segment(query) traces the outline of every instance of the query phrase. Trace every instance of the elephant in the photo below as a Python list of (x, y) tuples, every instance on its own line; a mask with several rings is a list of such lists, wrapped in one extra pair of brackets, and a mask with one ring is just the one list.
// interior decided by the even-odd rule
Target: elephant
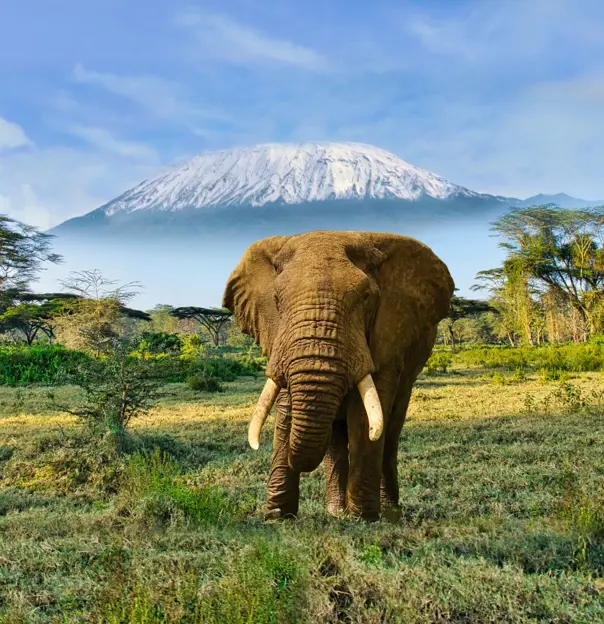
[(251, 243), (227, 280), (222, 305), (232, 312), (242, 332), (253, 338), (267, 358), (267, 380), (249, 424), (248, 439), (251, 447), (258, 450), (261, 429), (274, 404), (276, 409), (272, 459), (267, 487), (266, 520), (298, 517), (300, 473), (313, 472), (325, 459), (327, 512), (375, 521), (387, 512), (400, 514), (397, 458), (399, 441), (414, 383), (433, 350), (439, 321), (448, 315), (455, 284), (446, 265), (428, 246), (410, 237), (389, 233), (333, 231), (313, 231), (289, 236), (274, 236)]

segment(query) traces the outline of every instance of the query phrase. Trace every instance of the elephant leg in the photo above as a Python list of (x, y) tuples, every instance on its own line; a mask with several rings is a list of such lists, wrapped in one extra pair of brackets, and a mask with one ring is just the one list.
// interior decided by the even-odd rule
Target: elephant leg
[(339, 516), (346, 508), (346, 489), (348, 478), (348, 439), (347, 424), (345, 418), (340, 420), (336, 419), (333, 424), (330, 442), (325, 456), (327, 509), (330, 514), (334, 516)]
[(383, 458), (383, 468), (381, 484), (381, 502), (383, 510), (387, 508), (396, 513), (399, 508), (398, 461), (398, 450), (400, 437), (412, 391), (412, 384), (405, 384), (401, 389), (394, 403), (385, 435)]
[(384, 446), (390, 413), (398, 385), (399, 373), (394, 370), (381, 372), (374, 380), (384, 415), (384, 432), (378, 441), (369, 441), (368, 419), (360, 394), (356, 389), (350, 392), (349, 406), (347, 415), (349, 444), (349, 474), (346, 495), (347, 510), (351, 515), (370, 520), (377, 520), (380, 515), (380, 491)]
[(399, 512), (398, 455), (398, 450), (401, 432), (404, 424), (414, 384), (417, 379), (430, 355), (436, 336), (436, 329), (426, 333), (422, 339), (413, 344), (407, 352), (404, 362), (404, 370), (392, 409), (386, 431), (383, 461), (383, 472), (381, 486), (381, 502), (383, 507), (389, 509), (389, 515), (394, 519)]
[(295, 472), (288, 466), (289, 436), (291, 424), (291, 403), (288, 391), (283, 389), (279, 394), (275, 403), (276, 409), (276, 420), (274, 432), (273, 453), (267, 491), (267, 511), (264, 518), (269, 520), (294, 517), (298, 514), (300, 473)]

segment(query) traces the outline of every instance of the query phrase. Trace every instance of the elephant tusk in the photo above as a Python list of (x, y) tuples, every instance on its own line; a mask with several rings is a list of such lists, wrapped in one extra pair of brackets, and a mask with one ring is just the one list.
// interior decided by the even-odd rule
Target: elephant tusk
[(368, 373), (358, 384), (358, 388), (366, 410), (369, 423), (369, 440), (374, 441), (379, 439), (383, 430), (383, 414), (378, 394), (372, 378)]
[(258, 450), (260, 442), (260, 432), (268, 416), (280, 390), (279, 386), (270, 378), (268, 378), (259, 399), (255, 410), (249, 425), (248, 434), (248, 439), (251, 449)]

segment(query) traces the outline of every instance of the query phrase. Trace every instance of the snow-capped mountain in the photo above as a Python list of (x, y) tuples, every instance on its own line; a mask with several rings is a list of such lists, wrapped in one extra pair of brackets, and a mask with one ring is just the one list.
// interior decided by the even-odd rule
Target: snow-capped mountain
[(402, 160), (392, 153), (373, 146), (359, 143), (316, 142), (295, 144), (268, 144), (206, 152), (143, 182), (93, 211), (60, 224), (51, 233), (72, 238), (92, 237), (151, 238), (172, 239), (240, 236), (259, 237), (320, 229), (334, 229), (406, 232), (419, 224), (458, 222), (463, 218), (484, 219), (521, 201), (475, 192)]
[(438, 199), (445, 199), (453, 195), (473, 196), (478, 194), (453, 184), (434, 174), (405, 162), (387, 151), (368, 145), (353, 143), (302, 143), (298, 144), (269, 144), (203, 153), (169, 171), (143, 182), (103, 207), (105, 214), (111, 216), (121, 211), (156, 210), (178, 211), (184, 209), (223, 206), (262, 206), (268, 204), (300, 204), (319, 201), (379, 199), (415, 200), (422, 196)]

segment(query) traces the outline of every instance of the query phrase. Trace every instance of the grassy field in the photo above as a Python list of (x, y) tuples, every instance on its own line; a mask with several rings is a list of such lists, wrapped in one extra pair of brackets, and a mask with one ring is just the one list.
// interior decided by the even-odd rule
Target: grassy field
[[(300, 520), (266, 525), (262, 516), (271, 445), (272, 417), (264, 431), (261, 451), (253, 452), (247, 445), (246, 424), (264, 381), (262, 375), (229, 383), (226, 394), (199, 394), (178, 383), (167, 387), (174, 394), (132, 427), (133, 437), (119, 455), (111, 441), (90, 441), (70, 416), (53, 411), (45, 388), (0, 388), (0, 622), (171, 622), (460, 622), (604, 622), (604, 373), (576, 373), (563, 382), (544, 382), (536, 375), (523, 376), (459, 367), (445, 374), (419, 378), (401, 443), (400, 468), (402, 519), (397, 524), (332, 520), (325, 512), (322, 468), (303, 478)], [(75, 390), (57, 387), (57, 398), (66, 402)]]

